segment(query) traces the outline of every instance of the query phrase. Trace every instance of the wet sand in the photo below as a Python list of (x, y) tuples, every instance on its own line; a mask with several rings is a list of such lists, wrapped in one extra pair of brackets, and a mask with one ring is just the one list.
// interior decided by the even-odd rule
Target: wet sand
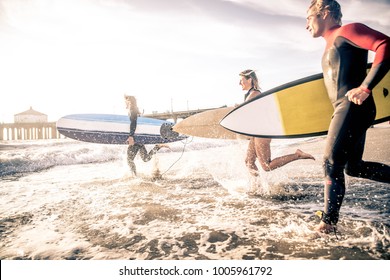
[[(377, 125), (372, 128), (368, 129), (366, 139), (365, 149), (363, 157), (363, 160), (372, 161), (377, 161), (390, 164), (390, 126), (387, 122), (382, 124)], [(322, 161), (323, 151), (324, 151), (326, 138), (327, 137), (323, 136), (323, 140), (318, 142), (311, 142), (307, 143), (299, 144), (299, 148), (306, 152), (317, 156), (316, 160)]]

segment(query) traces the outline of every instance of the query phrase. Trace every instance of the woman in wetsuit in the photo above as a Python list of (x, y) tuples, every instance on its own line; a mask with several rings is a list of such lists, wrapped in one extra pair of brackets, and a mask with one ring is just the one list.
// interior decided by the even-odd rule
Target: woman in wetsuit
[[(359, 23), (353, 23), (341, 27), (341, 19), (342, 15), (339, 3), (334, 0), (313, 0), (307, 12), (307, 21), (306, 28), (314, 38), (323, 37), (326, 41), (326, 46), (322, 61), (322, 65), (325, 83), (329, 97), (334, 107), (334, 113), (329, 127), (324, 157), (325, 182), (324, 197), (324, 209), (318, 231), (329, 233), (334, 230), (339, 218), (339, 214), (345, 192), (345, 183), (344, 172), (349, 175), (383, 182), (390, 183), (390, 166), (381, 163), (367, 162), (362, 160), (367, 129), (372, 125), (376, 114), (375, 104), (371, 91), (381, 80), (390, 69), (390, 37)], [(376, 53), (371, 70), (366, 74), (367, 69), (368, 49)]]
[[(271, 159), (271, 149), (270, 147), (271, 139), (267, 138), (251, 137), (249, 143), (246, 156), (245, 163), (251, 175), (258, 176), (258, 169), (256, 165), (256, 159), (258, 159), (260, 165), (264, 171), (270, 171), (283, 166), (293, 161), (301, 159), (310, 159), (314, 160), (313, 156), (302, 151), (297, 149), (295, 153)], [(257, 76), (254, 70), (247, 69), (243, 71), (239, 74), (240, 78), (240, 84), (243, 90), (246, 90), (247, 92), (244, 97), (244, 101), (249, 100), (261, 94), (260, 90)]]
[(155, 154), (163, 147), (169, 148), (169, 146), (161, 144), (157, 144), (151, 149), (149, 153), (147, 151), (144, 144), (136, 143), (134, 139), (134, 135), (137, 125), (137, 118), (140, 113), (137, 104), (136, 98), (133, 96), (129, 96), (125, 95), (125, 99), (126, 107), (129, 111), (130, 125), (130, 130), (129, 137), (126, 142), (129, 144), (127, 151), (127, 161), (130, 168), (134, 176), (137, 176), (136, 167), (134, 160), (138, 152), (144, 162), (150, 161), (154, 154)]

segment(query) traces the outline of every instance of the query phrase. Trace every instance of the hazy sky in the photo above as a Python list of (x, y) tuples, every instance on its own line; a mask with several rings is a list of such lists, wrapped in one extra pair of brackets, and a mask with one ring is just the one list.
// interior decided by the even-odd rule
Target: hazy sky
[[(0, 122), (12, 122), (14, 114), (25, 111), (30, 107), (49, 116), (49, 121), (56, 121), (60, 116), (76, 113), (107, 113), (126, 114), (123, 98), (124, 93), (135, 95), (141, 108), (145, 113), (216, 107), (242, 102), (244, 94), (238, 84), (238, 73), (245, 69), (256, 69), (263, 91), (293, 80), (321, 72), (320, 60), (324, 46), (323, 38), (313, 39), (305, 29), (307, 8), (311, 0), (53, 0), (0, 0)], [(339, 0), (344, 15), (343, 24), (358, 21), (389, 35), (390, 31), (390, 0)]]

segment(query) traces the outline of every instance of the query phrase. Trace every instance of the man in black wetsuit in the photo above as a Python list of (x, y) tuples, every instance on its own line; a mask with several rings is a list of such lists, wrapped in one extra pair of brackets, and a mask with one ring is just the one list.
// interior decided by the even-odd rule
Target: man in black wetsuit
[(137, 124), (137, 118), (140, 113), (137, 104), (136, 97), (132, 96), (125, 95), (126, 108), (129, 110), (130, 126), (130, 131), (129, 136), (126, 142), (129, 144), (127, 151), (127, 161), (133, 175), (137, 176), (136, 167), (134, 160), (139, 151), (141, 157), (144, 162), (150, 161), (154, 154), (155, 154), (163, 147), (169, 148), (169, 146), (164, 144), (158, 144), (153, 147), (148, 153), (144, 145), (140, 143), (136, 143), (134, 139), (134, 134), (136, 130)]
[[(325, 83), (329, 97), (334, 107), (334, 113), (329, 127), (324, 157), (325, 180), (324, 201), (324, 209), (318, 231), (328, 233), (334, 230), (339, 218), (339, 214), (345, 191), (345, 183), (344, 172), (349, 175), (383, 182), (390, 183), (390, 167), (384, 164), (371, 162), (366, 162), (362, 160), (367, 129), (372, 125), (376, 114), (376, 108), (371, 91), (381, 80), (390, 69), (390, 37), (359, 23), (353, 23), (341, 27), (341, 19), (342, 15), (340, 5), (334, 0), (313, 0), (307, 12), (307, 21), (306, 28), (314, 38), (323, 37), (326, 41), (326, 46), (322, 61), (322, 65)], [(375, 58), (370, 71), (366, 74), (367, 68), (368, 50), (375, 52)]]

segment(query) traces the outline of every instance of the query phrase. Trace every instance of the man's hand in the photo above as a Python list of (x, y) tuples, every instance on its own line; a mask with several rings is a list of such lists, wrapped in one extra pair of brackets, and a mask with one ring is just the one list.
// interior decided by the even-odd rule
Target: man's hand
[(348, 98), (348, 100), (358, 105), (360, 105), (367, 99), (370, 94), (370, 93), (366, 91), (359, 87), (360, 88), (356, 88), (349, 90), (345, 96), (349, 97)]

